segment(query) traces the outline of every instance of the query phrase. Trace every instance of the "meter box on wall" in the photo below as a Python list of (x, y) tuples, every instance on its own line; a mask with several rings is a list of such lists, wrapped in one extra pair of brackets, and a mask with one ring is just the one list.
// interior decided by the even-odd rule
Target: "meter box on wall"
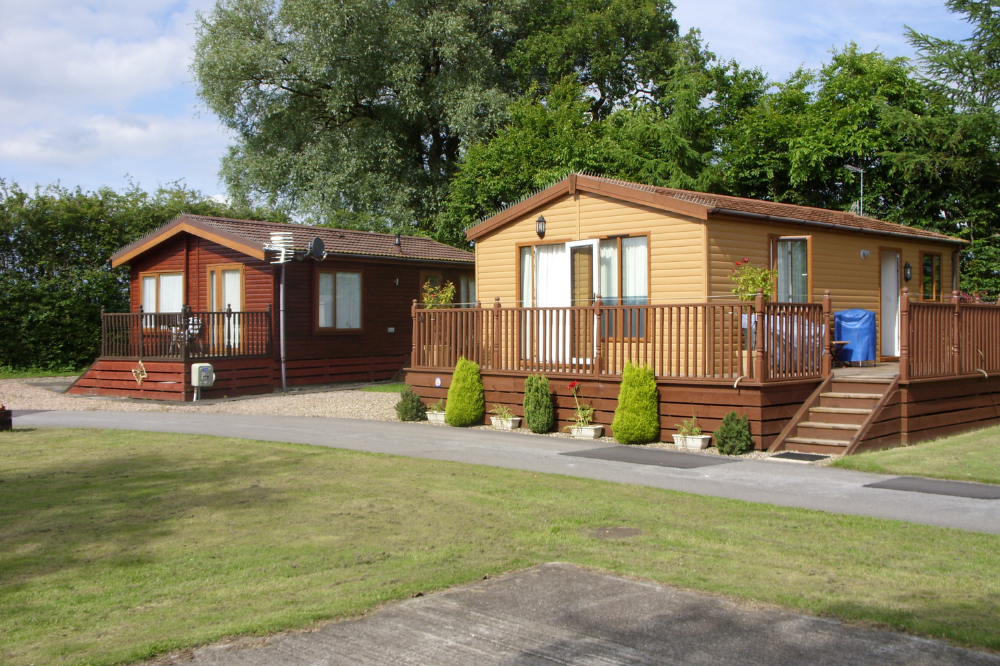
[(197, 388), (210, 387), (214, 384), (215, 378), (214, 369), (212, 365), (208, 363), (196, 363), (191, 365), (191, 382), (192, 386)]

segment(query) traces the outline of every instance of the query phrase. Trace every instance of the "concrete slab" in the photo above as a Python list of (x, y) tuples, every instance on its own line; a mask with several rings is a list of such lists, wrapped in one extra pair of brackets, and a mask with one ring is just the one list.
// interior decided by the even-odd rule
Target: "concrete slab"
[(978, 483), (932, 479), (919, 477), (898, 477), (866, 485), (866, 487), (966, 498), (988, 500), (1000, 500), (1000, 486)]
[(948, 644), (771, 609), (759, 609), (711, 596), (582, 569), (573, 565), (555, 563), (395, 604), (359, 620), (326, 624), (317, 630), (210, 646), (159, 663), (183, 663), (198, 666), (318, 666), (406, 664), (413, 665), (539, 666), (556, 664), (617, 665), (692, 665), (775, 666), (807, 664), (818, 666), (901, 665), (1000, 665), (1000, 656), (956, 648)]

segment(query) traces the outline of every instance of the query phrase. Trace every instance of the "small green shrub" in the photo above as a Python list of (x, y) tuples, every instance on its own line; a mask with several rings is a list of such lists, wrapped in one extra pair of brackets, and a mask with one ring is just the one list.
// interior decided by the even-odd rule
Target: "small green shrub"
[(445, 413), (445, 421), (452, 426), (459, 427), (472, 425), (481, 422), (485, 414), (485, 401), (483, 384), (478, 364), (468, 360), (463, 357), (457, 362), (453, 375), (451, 385), (448, 391)]
[(612, 424), (613, 436), (619, 442), (625, 444), (636, 444), (652, 442), (658, 440), (660, 429), (659, 406), (659, 396), (652, 368), (626, 363), (618, 398), (618, 403)]
[(548, 381), (545, 376), (528, 376), (525, 380), (525, 387), (523, 404), (524, 408), (525, 425), (534, 433), (545, 433), (551, 431), (555, 423), (555, 414)]
[(422, 421), (427, 420), (427, 409), (417, 394), (408, 386), (401, 391), (400, 399), (395, 406), (397, 417), (400, 421)]
[(719, 452), (725, 455), (737, 455), (748, 452), (754, 448), (754, 444), (746, 415), (738, 416), (735, 411), (730, 411), (724, 418), (718, 429), (714, 433), (715, 443)]

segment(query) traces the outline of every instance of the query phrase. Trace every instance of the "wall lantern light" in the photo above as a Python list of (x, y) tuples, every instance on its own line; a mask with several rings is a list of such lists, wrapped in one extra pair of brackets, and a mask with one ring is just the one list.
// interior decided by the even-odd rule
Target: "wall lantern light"
[(536, 232), (539, 238), (544, 238), (545, 233), (546, 229), (546, 221), (543, 216), (539, 216), (536, 221)]
[(912, 277), (912, 267), (908, 262), (904, 264), (903, 271), (903, 277), (905, 281), (909, 282)]
[(870, 255), (870, 251), (866, 249), (863, 249), (860, 251), (860, 255), (862, 259), (866, 259)]

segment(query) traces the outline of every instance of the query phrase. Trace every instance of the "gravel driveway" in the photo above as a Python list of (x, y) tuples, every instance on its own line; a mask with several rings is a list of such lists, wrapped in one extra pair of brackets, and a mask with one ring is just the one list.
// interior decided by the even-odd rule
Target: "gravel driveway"
[(382, 393), (357, 390), (339, 390), (267, 395), (199, 405), (190, 403), (169, 404), (98, 397), (62, 395), (38, 384), (67, 384), (73, 377), (36, 379), (0, 379), (0, 402), (13, 410), (134, 411), (165, 412), (187, 412), (327, 417), (390, 421), (396, 421), (394, 406), (399, 399), (398, 393)]

